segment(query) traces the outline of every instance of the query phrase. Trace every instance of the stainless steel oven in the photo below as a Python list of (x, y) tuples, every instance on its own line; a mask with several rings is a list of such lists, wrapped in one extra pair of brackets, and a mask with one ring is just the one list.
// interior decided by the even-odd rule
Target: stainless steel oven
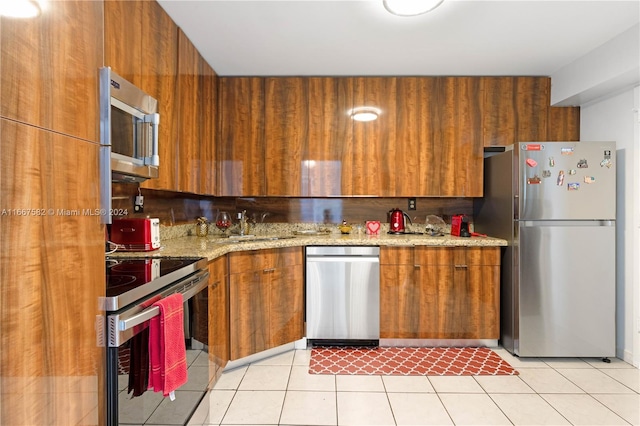
[[(208, 343), (208, 287), (209, 277), (206, 258), (162, 257), (124, 258), (112, 257), (106, 260), (107, 289), (106, 296), (102, 302), (107, 313), (107, 425), (186, 424), (205, 394), (209, 382)], [(159, 308), (152, 306), (152, 302), (175, 293), (181, 293), (183, 298), (185, 343), (187, 352), (188, 382), (176, 391), (176, 401), (171, 401), (160, 393), (147, 390), (149, 362), (148, 355), (148, 321), (159, 314)]]

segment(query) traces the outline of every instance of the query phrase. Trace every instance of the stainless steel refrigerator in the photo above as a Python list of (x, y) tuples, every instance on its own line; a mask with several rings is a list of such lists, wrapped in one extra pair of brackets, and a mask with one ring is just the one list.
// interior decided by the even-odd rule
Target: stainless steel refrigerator
[(501, 344), (510, 352), (523, 357), (615, 357), (616, 148), (614, 142), (520, 142), (500, 153), (486, 154), (484, 166), (484, 197), (474, 201), (474, 231), (509, 240), (503, 252), (501, 284)]

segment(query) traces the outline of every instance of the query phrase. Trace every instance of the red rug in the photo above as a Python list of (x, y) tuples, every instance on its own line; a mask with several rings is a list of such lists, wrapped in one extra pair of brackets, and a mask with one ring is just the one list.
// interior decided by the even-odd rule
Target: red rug
[(474, 375), (518, 375), (517, 371), (498, 355), (490, 349), (482, 347), (467, 347), (463, 348), (441, 347), (375, 347), (371, 348), (361, 347), (314, 347), (312, 350), (309, 370), (310, 374), (366, 375), (431, 375), (438, 376), (453, 375), (457, 376)]

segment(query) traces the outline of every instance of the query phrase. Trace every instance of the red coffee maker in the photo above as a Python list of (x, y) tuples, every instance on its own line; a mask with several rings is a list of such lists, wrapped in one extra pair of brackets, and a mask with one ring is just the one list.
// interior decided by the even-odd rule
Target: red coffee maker
[(469, 221), (466, 215), (453, 215), (451, 222), (451, 235), (453, 236), (466, 237), (470, 237), (469, 226)]

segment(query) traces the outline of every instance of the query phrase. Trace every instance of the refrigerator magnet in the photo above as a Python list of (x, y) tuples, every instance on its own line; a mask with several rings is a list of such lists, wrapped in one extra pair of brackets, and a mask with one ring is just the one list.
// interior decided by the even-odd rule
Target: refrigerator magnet
[(575, 175), (577, 173), (575, 169), (570, 169), (568, 172), (569, 175)]
[(530, 167), (535, 167), (537, 166), (537, 162), (533, 159), (530, 158), (526, 160), (526, 164)]
[(527, 179), (527, 184), (539, 184), (541, 183), (541, 179), (540, 178), (537, 174)]
[(572, 147), (564, 147), (562, 148), (561, 149), (561, 155), (572, 155), (574, 151), (574, 148)]
[(583, 168), (588, 168), (588, 164), (586, 159), (580, 159), (577, 164), (577, 167), (582, 169)]
[(543, 178), (547, 178), (551, 177), (551, 171), (549, 170), (543, 170), (542, 175)]
[(558, 186), (562, 186), (564, 183), (564, 177), (565, 175), (563, 170), (560, 170), (558, 174), (557, 180), (557, 184)]
[(594, 183), (596, 179), (592, 176), (585, 176), (584, 178), (584, 182), (588, 184)]
[(576, 182), (572, 182), (567, 184), (569, 185), (567, 186), (569, 191), (574, 191), (579, 190), (580, 186), (580, 184)]
[(600, 166), (609, 168), (612, 166), (612, 162), (611, 159), (607, 158), (605, 158), (600, 162)]
[(555, 162), (554, 157), (549, 157), (549, 167), (553, 167), (555, 166)]

